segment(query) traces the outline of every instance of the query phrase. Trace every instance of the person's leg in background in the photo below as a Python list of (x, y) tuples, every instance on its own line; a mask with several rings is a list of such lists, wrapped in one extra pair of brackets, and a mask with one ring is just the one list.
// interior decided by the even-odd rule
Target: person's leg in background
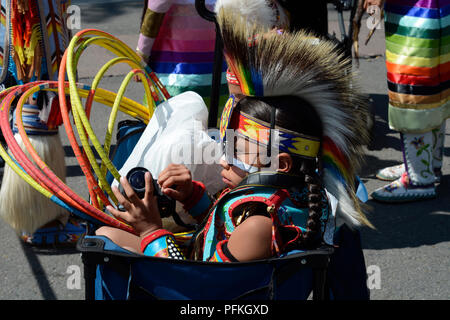
[[(433, 165), (433, 169), (435, 176), (435, 182), (439, 184), (442, 174), (442, 167), (444, 144), (446, 124), (444, 120), (441, 126), (431, 131), (433, 140), (432, 147), (433, 153), (433, 157), (432, 161)], [(396, 165), (379, 170), (376, 176), (378, 179), (386, 181), (392, 181), (396, 180), (401, 177), (405, 170), (405, 163), (400, 164)]]
[(386, 168), (378, 172), (377, 177), (383, 180), (394, 180), (393, 182), (372, 192), (372, 197), (376, 200), (387, 202), (405, 202), (432, 198), (436, 196), (435, 183), (439, 181), (442, 163), (442, 153), (445, 134), (445, 119), (450, 116), (450, 107), (447, 100), (449, 91), (447, 82), (449, 78), (444, 58), (447, 53), (446, 48), (441, 41), (442, 27), (442, 16), (445, 12), (439, 9), (443, 2), (438, 1), (432, 1), (425, 3), (412, 0), (404, 2), (400, 5), (394, 1), (387, 0), (385, 4), (386, 55), (387, 76), (389, 93), (389, 125), (391, 129), (400, 132), (404, 160), (402, 165)]

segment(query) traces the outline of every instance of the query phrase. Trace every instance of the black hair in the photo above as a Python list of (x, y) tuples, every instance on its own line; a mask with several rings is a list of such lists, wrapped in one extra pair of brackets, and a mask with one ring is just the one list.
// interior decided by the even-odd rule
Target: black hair
[[(322, 123), (319, 116), (313, 106), (305, 100), (298, 97), (290, 96), (279, 96), (275, 97), (245, 97), (239, 101), (236, 111), (241, 111), (257, 119), (270, 123), (272, 108), (276, 108), (275, 117), (275, 125), (295, 132), (321, 139), (322, 135)], [(302, 236), (299, 241), (298, 245), (302, 247), (312, 247), (317, 245), (320, 240), (321, 224), (320, 219), (322, 215), (322, 189), (321, 180), (316, 172), (319, 167), (319, 162), (315, 159), (299, 157), (291, 154), (293, 161), (293, 165), (290, 173), (302, 177), (308, 191), (307, 197), (309, 212), (306, 227), (307, 231)]]

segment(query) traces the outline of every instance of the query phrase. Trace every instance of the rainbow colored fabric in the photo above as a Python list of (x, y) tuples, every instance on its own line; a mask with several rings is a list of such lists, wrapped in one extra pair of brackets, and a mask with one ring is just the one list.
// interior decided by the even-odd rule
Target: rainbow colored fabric
[(401, 132), (427, 132), (441, 125), (443, 121), (450, 116), (450, 104), (449, 100), (450, 88), (450, 0), (386, 0), (385, 7), (386, 59), (388, 87), (389, 91), (389, 123), (391, 128)]
[(264, 87), (261, 74), (256, 70), (248, 70), (245, 66), (241, 65), (235, 61), (231, 58), (226, 56), (228, 65), (231, 70), (229, 73), (237, 79), (236, 83), (239, 83), (242, 94), (249, 96), (264, 96)]
[[(195, 9), (194, 0), (149, 0), (146, 16), (144, 20), (138, 45), (138, 49), (145, 58), (149, 56), (149, 65), (156, 74), (172, 96), (188, 91), (194, 91), (201, 95), (207, 104), (210, 98), (214, 57), (215, 40), (216, 36), (214, 24), (201, 18)], [(228, 91), (226, 81), (226, 63), (223, 64), (222, 84), (220, 89), (222, 106), (226, 100)], [(206, 4), (211, 11), (215, 0), (207, 0)]]
[[(19, 2), (8, 0), (10, 8), (9, 20), (10, 28), (9, 41), (12, 46), (10, 52), (10, 56), (8, 69), (18, 83), (26, 83), (32, 81), (43, 79), (57, 80), (59, 66), (66, 47), (68, 45), (70, 33), (66, 25), (67, 17), (67, 10), (71, 2), (70, 0), (48, 0), (36, 1), (28, 0), (27, 10), (26, 14), (20, 13), (19, 6)], [(2, 20), (5, 14), (2, 11)]]
[(0, 75), (4, 67), (5, 50), (6, 46), (5, 35), (7, 31), (6, 26), (7, 22), (6, 15), (6, 0), (1, 0), (0, 21)]

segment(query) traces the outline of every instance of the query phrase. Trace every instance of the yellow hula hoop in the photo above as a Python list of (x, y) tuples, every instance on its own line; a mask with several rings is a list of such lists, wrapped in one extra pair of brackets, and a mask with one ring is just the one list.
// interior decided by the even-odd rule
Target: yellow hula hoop
[[(20, 159), (27, 158), (28, 164), (25, 166), (37, 177), (34, 178), (23, 168), (18, 167), (2, 147), (1, 155), (14, 171), (22, 177), (25, 181), (39, 192), (54, 202), (70, 211), (90, 220), (95, 219), (105, 224), (113, 225), (122, 229), (133, 232), (132, 228), (128, 225), (120, 221), (105, 214), (97, 209), (92, 210), (91, 205), (72, 191), (69, 187), (59, 180), (34, 151), (34, 158), (43, 170), (41, 171), (35, 166), (18, 145), (8, 124), (7, 129), (8, 134), (5, 138), (8, 136), (7, 141), (9, 141), (8, 145), (11, 150), (16, 150)], [(22, 121), (22, 108), (26, 98), (31, 95), (33, 90), (28, 91), (29, 88), (45, 90), (46, 86), (58, 86), (56, 82), (47, 81), (49, 82), (40, 82), (33, 85), (28, 84), (18, 88), (8, 90), (7, 101), (2, 101), (1, 108), (3, 121), (4, 116), (9, 110), (13, 99), (26, 92), (28, 93), (20, 99), (16, 112), (17, 124), (21, 136), (27, 146), (29, 152), (33, 155), (33, 152), (30, 152), (33, 148), (24, 129)], [(70, 195), (68, 194), (73, 194), (73, 199)], [(19, 163), (22, 167), (24, 165)]]
[[(17, 110), (15, 111), (19, 114), (16, 116), (22, 116), (22, 108), (25, 101), (32, 95), (36, 92), (42, 90), (55, 91), (58, 89), (56, 88), (47, 88), (48, 84), (43, 83), (45, 84), (38, 84), (34, 86), (22, 93), (22, 94), (17, 105)], [(87, 97), (90, 91), (90, 90), (78, 88), (79, 91), (82, 97)], [(112, 99), (107, 99), (109, 100), (105, 100), (108, 106), (111, 106), (113, 103)], [(22, 139), (26, 139), (29, 140), (27, 135), (22, 135), (21, 133)], [(98, 98), (96, 94), (93, 99), (97, 102)], [(32, 146), (31, 147), (35, 153), (37, 153), (36, 152)], [(44, 167), (41, 167), (41, 170), (44, 170)], [(49, 167), (45, 165), (46, 169), (47, 168)], [(18, 123), (18, 126), (20, 126), (20, 123)], [(23, 123), (21, 127), (23, 128)], [(67, 87), (66, 90), (68, 90)]]
[[(109, 120), (104, 142), (104, 149), (105, 155), (108, 155), (110, 151), (111, 140), (115, 122), (121, 101), (124, 95), (129, 83), (133, 76), (137, 74), (141, 79), (143, 83), (146, 80), (145, 75), (138, 70), (133, 70), (128, 73), (123, 82), (122, 82), (112, 108), (111, 114)], [(115, 168), (110, 159), (106, 157), (102, 163), (103, 170), (101, 172), (103, 176), (106, 176), (106, 169), (109, 168), (108, 164)], [(117, 171), (117, 176), (110, 170), (111, 173), (117, 181), (120, 181), (120, 176)]]
[[(112, 132), (111, 125), (111, 121), (115, 121), (117, 109), (113, 107), (112, 119), (110, 118), (108, 129), (106, 136), (105, 149), (103, 149), (92, 128), (81, 104), (80, 98), (74, 99), (73, 83), (74, 77), (72, 67), (75, 65), (84, 49), (90, 44), (96, 43), (103, 44), (109, 39), (101, 38), (92, 38), (84, 41), (81, 47), (82, 50), (78, 49), (75, 58), (73, 62), (73, 44), (78, 43), (78, 39), (74, 38), (69, 46), (68, 63), (68, 74), (74, 118), (78, 133), (88, 159), (99, 180), (99, 186), (106, 191), (113, 201), (117, 204), (117, 200), (114, 195), (109, 185), (106, 180), (106, 172), (99, 167), (89, 144), (87, 134), (89, 137), (97, 152), (102, 160), (102, 164), (109, 170), (115, 179), (120, 180), (120, 175), (118, 171), (112, 163), (108, 156)], [(94, 84), (97, 85), (100, 79), (109, 68), (113, 65), (120, 62), (126, 62), (132, 67), (140, 68), (140, 65), (131, 59), (124, 57), (119, 57), (110, 61), (104, 65), (94, 79)], [(150, 91), (148, 82), (141, 78), (147, 95), (150, 97)], [(124, 94), (124, 89), (116, 97), (116, 101), (120, 102)], [(119, 42), (112, 40), (116, 46)], [(150, 109), (150, 116), (153, 109)], [(154, 107), (154, 103), (150, 105)]]
[(2, 144), (0, 144), (0, 155), (4, 160), (7, 165), (18, 175), (26, 182), (32, 187), (43, 195), (48, 198), (50, 198), (54, 195), (51, 192), (43, 187), (38, 183), (27, 173), (20, 167), (16, 164), (16, 163), (9, 155), (7, 151), (3, 148)]
[[(124, 82), (122, 82), (121, 88), (115, 98), (114, 104), (110, 116), (104, 142), (104, 147), (102, 148), (100, 143), (95, 135), (91, 127), (84, 109), (75, 108), (80, 117), (84, 128), (88, 133), (91, 140), (102, 160), (100, 168), (100, 175), (96, 171), (97, 176), (106, 177), (107, 169), (109, 169), (114, 178), (118, 181), (120, 180), (120, 176), (117, 170), (108, 157), (110, 149), (111, 140), (117, 113), (122, 102), (126, 88), (129, 82), (128, 79), (124, 88)], [(111, 60), (104, 65), (96, 75), (91, 87), (91, 93), (95, 94), (97, 88), (101, 80), (108, 69), (114, 65), (120, 63), (126, 63), (132, 67), (139, 67), (134, 61), (129, 58), (123, 57), (118, 57)], [(145, 89), (147, 97), (150, 97), (150, 90), (148, 82), (147, 82), (144, 74), (140, 74), (141, 79)], [(108, 190), (109, 184), (105, 183), (104, 179), (100, 179), (99, 186), (104, 190)], [(154, 102), (148, 110), (150, 117), (154, 106)], [(83, 145), (84, 149), (90, 146)], [(111, 170), (112, 168), (116, 170)]]
[[(126, 87), (123, 89), (123, 81), (120, 89), (116, 97), (113, 108), (114, 112), (111, 115), (108, 124), (108, 130), (105, 139), (105, 153), (109, 155), (109, 150), (111, 137), (114, 123), (116, 119), (117, 109), (122, 103), (122, 101)], [(91, 91), (95, 92), (101, 79), (106, 71), (111, 67), (116, 64), (126, 62), (132, 67), (139, 67), (131, 59), (124, 57), (118, 57), (113, 59), (106, 63), (95, 77), (91, 87)], [(145, 91), (150, 97), (150, 89), (148, 84), (144, 75), (141, 75), (141, 79), (143, 82)], [(84, 125), (89, 127), (89, 123), (84, 121), (88, 118), (81, 113), (81, 110), (76, 110), (81, 114), (83, 122)], [(151, 118), (153, 108), (154, 104), (149, 107), (149, 114)], [(96, 137), (92, 135), (91, 139), (96, 139)], [(129, 80), (125, 83), (129, 84)]]
[[(16, 119), (17, 119), (16, 123), (19, 130), (19, 133), (23, 141), (27, 142), (29, 146), (28, 151), (32, 150), (32, 154), (38, 155), (27, 135), (22, 120), (21, 122), (22, 116), (23, 106), (30, 96), (37, 92), (41, 90), (45, 90), (49, 83), (37, 84), (22, 92), (17, 104), (16, 109)], [(45, 174), (45, 170), (51, 170), (43, 160), (38, 156), (39, 160), (37, 163), (39, 167)], [(58, 196), (59, 192), (66, 193), (56, 185), (58, 192), (54, 195), (63, 200)], [(64, 184), (64, 182), (54, 175), (60, 183)]]
[[(146, 65), (138, 54), (119, 39), (103, 31), (91, 29), (81, 31), (73, 37), (67, 49), (67, 57), (65, 65), (68, 81), (55, 82), (51, 81), (40, 81), (33, 86), (29, 84), (8, 98), (8, 106), (1, 102), (2, 121), (6, 123), (6, 115), (4, 110), (9, 110), (14, 96), (19, 97), (16, 113), (16, 117), (22, 117), (22, 109), (26, 100), (36, 92), (42, 90), (58, 92), (58, 82), (64, 88), (60, 93), (60, 97), (69, 94), (74, 122), (84, 151), (91, 167), (97, 176), (98, 182), (88, 180), (88, 185), (98, 192), (99, 188), (108, 194), (113, 202), (117, 204), (117, 200), (106, 180), (106, 174), (108, 170), (116, 180), (120, 180), (120, 174), (109, 158), (112, 136), (117, 116), (119, 111), (148, 123), (153, 113), (157, 103), (167, 99), (167, 92), (155, 75)], [(0, 144), (0, 155), (12, 169), (16, 173), (32, 187), (46, 197), (60, 205), (81, 215), (86, 215), (103, 223), (109, 224), (130, 231), (130, 226), (109, 216), (87, 202), (61, 181), (37, 154), (30, 142), (26, 133), (22, 122), (18, 121), (19, 131), (22, 137), (27, 143), (27, 148), (37, 162), (37, 166), (21, 152), (17, 154), (21, 162), (16, 162), (8, 153)], [(104, 64), (96, 74), (91, 86), (81, 84), (76, 82), (76, 70), (80, 59), (84, 50), (94, 44), (99, 46), (118, 56)], [(111, 107), (108, 124), (103, 147), (95, 134), (85, 110), (91, 107), (92, 101)], [(131, 69), (122, 82), (117, 93), (99, 88), (100, 81), (111, 67), (120, 63), (127, 63)], [(131, 80), (135, 75), (140, 79), (144, 88), (147, 102), (146, 106), (126, 97), (125, 92)], [(89, 139), (101, 158), (101, 165), (99, 166), (93, 153)], [(8, 133), (8, 141), (15, 152), (19, 152), (16, 144)], [(3, 98), (19, 86), (11, 87), (0, 93)], [(72, 148), (78, 143), (71, 132)], [(87, 99), (85, 109), (80, 99)], [(95, 206), (102, 205), (100, 200)], [(77, 155), (77, 160), (81, 163)], [(102, 193), (93, 193), (98, 195)]]
[[(57, 88), (52, 88), (46, 87), (46, 83), (38, 84), (34, 86), (22, 93), (21, 97), (18, 102), (17, 107), (19, 111), (18, 111), (21, 117), (22, 113), (22, 108), (25, 101), (32, 95), (36, 92), (41, 90), (52, 91), (57, 91)], [(98, 91), (97, 91), (94, 97), (94, 101), (103, 103), (108, 106), (112, 107), (115, 101), (109, 97), (119, 96), (114, 93), (107, 91), (103, 89)], [(85, 98), (88, 96), (91, 91), (87, 89), (78, 88), (77, 89), (82, 97)], [(105, 91), (109, 94), (106, 99), (102, 99), (101, 94)], [(24, 135), (23, 139), (28, 139), (28, 137)], [(79, 84), (78, 86), (82, 86), (87, 87), (84, 85)], [(68, 87), (64, 89), (68, 92)], [(116, 109), (118, 109), (117, 107), (116, 105)]]
[[(117, 45), (122, 45), (127, 46), (121, 42), (117, 41), (117, 40), (104, 37), (99, 37), (95, 38), (91, 38), (83, 42), (77, 50), (74, 62), (76, 66), (82, 53), (89, 45), (94, 43), (99, 42), (98, 44), (109, 50), (115, 47), (105, 46), (108, 44), (107, 41), (113, 41)], [(124, 56), (120, 56), (118, 51), (114, 51), (120, 60), (121, 57), (125, 63), (125, 59), (127, 61), (131, 68), (146, 70), (142, 68), (142, 64), (140, 60), (137, 61), (130, 57)], [(98, 83), (105, 73), (110, 66), (106, 64), (97, 74), (94, 79), (93, 84), (92, 82), (91, 88), (95, 90), (98, 85)], [(144, 83), (144, 87), (146, 91), (147, 99), (152, 100), (150, 92), (147, 87), (147, 83)], [(148, 110), (152, 113), (154, 107)], [(158, 86), (152, 81), (152, 82), (156, 88)], [(153, 80), (149, 77), (147, 77), (148, 80)]]

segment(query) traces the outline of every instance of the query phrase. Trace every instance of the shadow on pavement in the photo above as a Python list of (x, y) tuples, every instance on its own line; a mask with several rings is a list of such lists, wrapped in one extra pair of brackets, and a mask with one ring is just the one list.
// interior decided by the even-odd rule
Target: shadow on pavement
[(374, 179), (377, 172), (379, 170), (383, 168), (399, 164), (400, 163), (399, 161), (391, 160), (385, 160), (372, 155), (366, 155), (365, 157), (365, 161), (360, 171), (360, 178), (364, 180), (369, 178)]
[[(121, 2), (102, 3), (88, 4), (81, 3), (80, 6), (83, 9), (83, 6), (88, 6), (89, 10), (83, 10), (82, 11), (82, 16), (83, 22), (92, 23), (100, 23), (104, 21), (109, 20), (113, 17), (115, 18), (123, 14), (130, 9), (138, 8), (142, 10), (143, 6), (143, 1), (124, 1), (127, 3)], [(140, 16), (137, 18), (140, 19)]]
[(34, 278), (36, 281), (42, 296), (43, 300), (56, 300), (56, 296), (51, 286), (47, 275), (44, 269), (32, 247), (28, 246), (20, 239), (18, 240), (22, 247), (24, 254), (33, 273)]
[(373, 151), (377, 150), (381, 150), (388, 147), (400, 151), (401, 147), (399, 138), (399, 134), (396, 134), (396, 131), (389, 129), (388, 118), (388, 96), (380, 94), (371, 94), (369, 95), (371, 102), (371, 111), (375, 116), (375, 121), (374, 126), (372, 130), (372, 140), (368, 147), (368, 149)]
[(450, 175), (442, 176), (442, 183), (437, 187), (438, 195), (436, 199), (417, 202), (398, 204), (386, 204), (370, 200), (366, 203), (371, 207), (368, 217), (377, 230), (363, 228), (361, 231), (363, 242), (363, 249), (372, 249), (379, 250), (397, 248), (416, 247), (424, 245), (432, 245), (450, 241), (450, 215), (447, 213), (450, 212)]
[[(74, 165), (66, 165), (66, 177), (73, 177), (84, 176), (84, 174), (81, 168), (78, 164)], [(63, 148), (65, 153), (65, 157), (70, 158), (75, 158), (75, 155), (73, 150), (71, 146), (66, 144)], [(94, 155), (97, 160), (101, 161), (101, 159), (97, 152), (95, 148), (91, 147)], [(111, 144), (110, 149), (110, 150), (114, 150), (116, 148), (116, 144)]]

